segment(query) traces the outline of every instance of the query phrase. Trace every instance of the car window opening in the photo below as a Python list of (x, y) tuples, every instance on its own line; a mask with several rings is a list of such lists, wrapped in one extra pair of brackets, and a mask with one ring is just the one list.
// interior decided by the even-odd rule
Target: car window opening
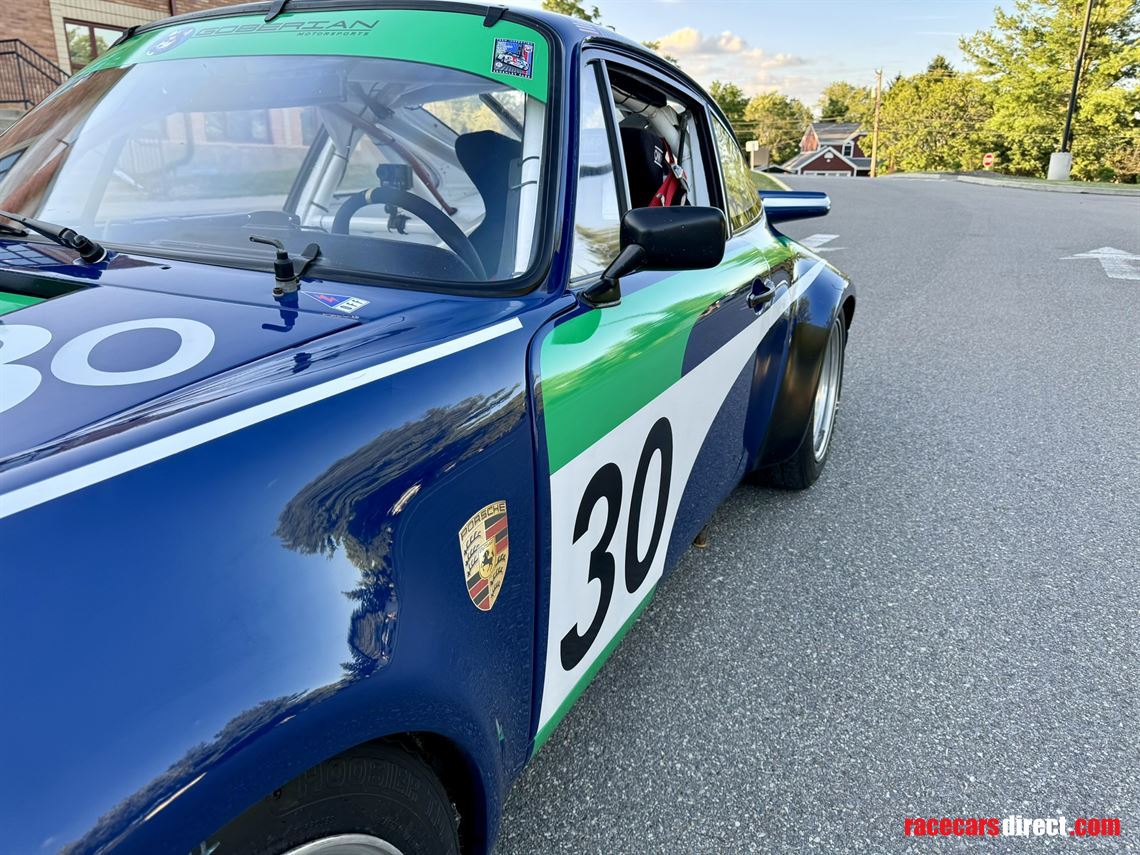
[(611, 73), (613, 102), (618, 112), (618, 125), (631, 207), (671, 206), (702, 203), (693, 201), (693, 174), (694, 132), (692, 112), (685, 104), (636, 78), (614, 69)]

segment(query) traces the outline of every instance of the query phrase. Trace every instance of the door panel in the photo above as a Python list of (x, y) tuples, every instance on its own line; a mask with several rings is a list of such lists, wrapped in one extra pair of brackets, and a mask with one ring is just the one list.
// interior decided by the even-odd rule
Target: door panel
[[(601, 310), (580, 306), (537, 335), (534, 362), (539, 408), (538, 436), (549, 486), (548, 603), (545, 639), (539, 635), (541, 697), (534, 744), (538, 748), (608, 656), (694, 535), (740, 478), (750, 455), (744, 437), (756, 381), (757, 351), (772, 325), (789, 316), (791, 293), (786, 286), (762, 307), (755, 298), (770, 274), (785, 266), (791, 254), (759, 218), (759, 203), (749, 177), (736, 170), (732, 214), (737, 233), (728, 243), (723, 261), (715, 269), (669, 273), (646, 271), (621, 278), (621, 303)], [(699, 200), (725, 197), (716, 165), (724, 159), (704, 108), (678, 87), (668, 97), (687, 109), (699, 126), (690, 151), (712, 184), (692, 188)], [(585, 120), (599, 111), (583, 103), (578, 134), (582, 149), (601, 123)], [(621, 171), (615, 121), (606, 128)], [(612, 82), (604, 72), (596, 77), (605, 90)], [(608, 115), (623, 121), (611, 100)], [(590, 174), (606, 174), (593, 161)], [(629, 117), (636, 128), (643, 111)]]
[(745, 461), (744, 432), (757, 348), (772, 324), (787, 312), (786, 292), (758, 315), (746, 303), (754, 278), (764, 275), (783, 248), (761, 227), (731, 241), (723, 263), (713, 270), (639, 274), (624, 278), (622, 302), (613, 308), (585, 310), (559, 323), (539, 341), (539, 364), (543, 421), (540, 438), (546, 445), (549, 472), (551, 557), (546, 661), (536, 744), (540, 744), (599, 667), (682, 550), (673, 533), (697, 531), (737, 481)]

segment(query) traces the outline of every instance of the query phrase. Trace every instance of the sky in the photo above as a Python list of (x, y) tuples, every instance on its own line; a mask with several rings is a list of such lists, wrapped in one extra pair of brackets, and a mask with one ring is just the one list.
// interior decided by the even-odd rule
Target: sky
[[(957, 38), (991, 26), (995, 6), (1011, 7), (1011, 0), (593, 0), (582, 5), (600, 7), (603, 23), (636, 40), (661, 40), (663, 50), (676, 57), (684, 69), (706, 87), (714, 79), (736, 82), (749, 95), (775, 90), (799, 98), (813, 107), (824, 85), (836, 80), (873, 86), (875, 68), (883, 67), (885, 78), (922, 71), (933, 56), (942, 53), (958, 68), (964, 65)], [(505, 0), (509, 5), (540, 6), (541, 0)]]

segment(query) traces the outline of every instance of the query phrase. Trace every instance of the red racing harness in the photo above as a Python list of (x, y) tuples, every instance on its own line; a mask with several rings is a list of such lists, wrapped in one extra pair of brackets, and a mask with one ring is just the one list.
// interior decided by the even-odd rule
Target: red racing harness
[[(688, 191), (687, 177), (676, 156), (674, 156), (666, 140), (662, 137), (661, 142), (664, 153), (664, 161), (665, 177), (649, 204), (649, 207), (667, 207), (676, 204), (684, 204)], [(674, 201), (680, 191), (680, 198)]]

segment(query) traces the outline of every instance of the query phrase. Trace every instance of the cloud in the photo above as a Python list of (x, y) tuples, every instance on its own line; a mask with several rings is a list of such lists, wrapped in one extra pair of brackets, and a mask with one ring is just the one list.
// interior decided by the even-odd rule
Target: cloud
[(735, 82), (749, 95), (775, 90), (814, 100), (823, 85), (809, 77), (782, 75), (775, 71), (811, 65), (809, 61), (799, 56), (782, 52), (770, 53), (761, 48), (752, 46), (740, 35), (731, 31), (707, 34), (694, 27), (684, 27), (660, 37), (658, 54), (675, 56), (683, 69), (706, 86), (714, 79)]
[(764, 68), (781, 68), (807, 65), (808, 61), (801, 57), (785, 53), (778, 53), (762, 60), (760, 65)]
[(699, 30), (692, 27), (685, 27), (661, 37), (661, 48), (678, 56), (711, 55), (726, 53), (742, 53), (747, 47), (745, 39), (727, 30), (719, 35), (706, 36)]

